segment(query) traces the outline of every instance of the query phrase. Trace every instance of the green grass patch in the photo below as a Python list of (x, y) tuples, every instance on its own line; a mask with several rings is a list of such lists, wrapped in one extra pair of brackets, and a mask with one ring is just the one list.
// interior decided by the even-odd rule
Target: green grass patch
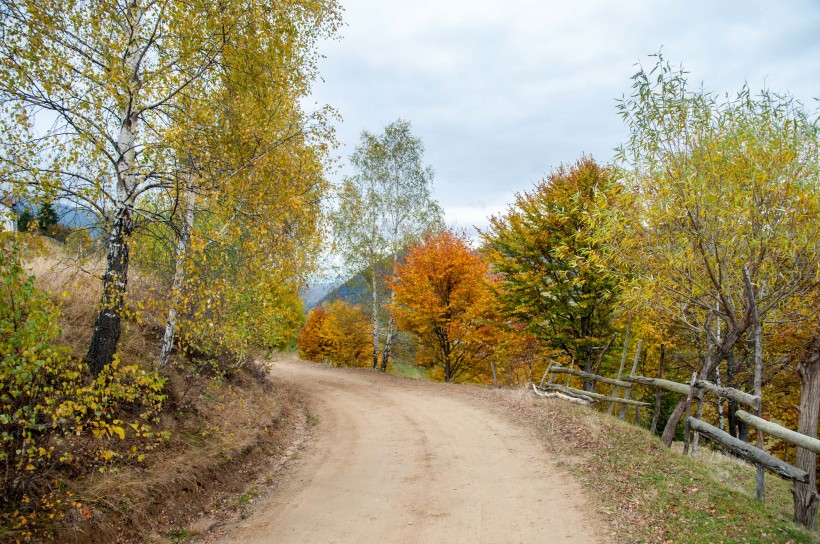
[(255, 487), (250, 487), (245, 493), (234, 499), (229, 502), (229, 506), (232, 508), (235, 508), (247, 505), (257, 496), (258, 492)]
[(388, 369), (389, 373), (397, 376), (423, 380), (429, 380), (429, 375), (427, 370), (421, 367), (411, 363), (400, 361), (394, 361), (390, 365)]
[(190, 537), (189, 532), (183, 529), (177, 529), (179, 528), (169, 531), (164, 535), (173, 542), (181, 542)]

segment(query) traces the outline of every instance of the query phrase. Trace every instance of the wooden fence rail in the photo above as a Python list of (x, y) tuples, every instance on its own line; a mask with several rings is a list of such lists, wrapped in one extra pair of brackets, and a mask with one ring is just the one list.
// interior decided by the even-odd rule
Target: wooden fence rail
[[(762, 499), (763, 468), (767, 469), (781, 477), (796, 482), (807, 482), (810, 474), (767, 453), (762, 446), (762, 433), (768, 434), (804, 449), (820, 454), (820, 440), (794, 431), (741, 410), (736, 411), (737, 418), (758, 430), (759, 443), (757, 447), (738, 439), (700, 419), (703, 405), (704, 393), (708, 392), (720, 398), (729, 399), (760, 413), (762, 398), (758, 390), (755, 395), (730, 387), (723, 387), (708, 381), (699, 379), (694, 373), (690, 384), (656, 378), (634, 375), (640, 348), (639, 342), (632, 371), (628, 377), (622, 375), (626, 354), (625, 348), (617, 380), (571, 368), (563, 367), (552, 361), (544, 374), (539, 387), (533, 384), (534, 391), (543, 396), (565, 396), (577, 402), (610, 401), (609, 411), (611, 415), (614, 404), (621, 403), (620, 419), (624, 419), (626, 405), (636, 406), (636, 421), (639, 421), (639, 408), (651, 404), (629, 399), (632, 386), (637, 383), (687, 397), (686, 416), (684, 420), (685, 440), (684, 453), (688, 453), (690, 444), (690, 431), (694, 431), (691, 454), (694, 458), (696, 453), (698, 436), (703, 435), (736, 455), (758, 466), (757, 498)], [(569, 387), (569, 377), (566, 386), (552, 384), (557, 373), (580, 377), (591, 382), (593, 390), (596, 383), (613, 385), (610, 396)], [(691, 417), (691, 405), (695, 398), (698, 402), (697, 416)], [(623, 389), (623, 399), (617, 396), (619, 387)], [(795, 515), (797, 520), (798, 506), (795, 502)], [(544, 382), (549, 374), (549, 381), (545, 387)], [(546, 393), (551, 390), (558, 393)]]
[(763, 466), (783, 478), (804, 482), (808, 480), (808, 473), (783, 461), (748, 443), (733, 437), (729, 434), (701, 420), (689, 416), (688, 422), (691, 429), (724, 446), (735, 454), (752, 462)]
[(820, 454), (820, 440), (786, 428), (758, 417), (739, 409), (736, 413), (738, 418), (765, 433), (795, 445), (814, 452)]

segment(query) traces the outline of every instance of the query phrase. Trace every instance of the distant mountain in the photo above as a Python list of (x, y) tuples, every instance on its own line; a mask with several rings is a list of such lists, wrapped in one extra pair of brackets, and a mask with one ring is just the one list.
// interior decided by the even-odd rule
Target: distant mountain
[[(371, 276), (369, 271), (365, 270), (355, 275), (337, 287), (331, 290), (322, 298), (313, 305), (319, 305), (337, 300), (341, 300), (353, 304), (368, 305), (371, 300)], [(393, 262), (392, 257), (388, 257), (379, 264), (376, 271), (377, 277), (383, 278), (392, 274)], [(384, 289), (383, 284), (379, 289)]]
[(323, 282), (303, 288), (300, 294), (300, 297), (304, 303), (307, 310), (318, 304), (326, 295), (332, 291), (337, 284), (337, 282)]
[(353, 304), (363, 304), (367, 303), (370, 297), (370, 287), (368, 278), (366, 278), (364, 273), (359, 273), (344, 283), (326, 293), (315, 305), (319, 305), (337, 300), (341, 300)]
[(58, 202), (52, 205), (57, 215), (59, 223), (72, 229), (81, 228), (91, 229), (96, 227), (99, 223), (98, 218), (90, 212), (73, 206), (63, 204)]

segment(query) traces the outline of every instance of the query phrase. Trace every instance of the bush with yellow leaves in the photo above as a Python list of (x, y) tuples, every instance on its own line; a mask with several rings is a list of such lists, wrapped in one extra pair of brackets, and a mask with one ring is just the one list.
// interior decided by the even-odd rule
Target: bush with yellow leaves
[(91, 377), (84, 363), (70, 356), (68, 350), (54, 344), (60, 331), (57, 322), (59, 310), (46, 294), (35, 287), (33, 276), (23, 268), (18, 244), (12, 239), (0, 240), (0, 389), (0, 478), (3, 484), (0, 499), (0, 532), (10, 532), (24, 540), (36, 534), (47, 520), (62, 516), (76, 502), (56, 497), (69, 497), (61, 487), (61, 475), (96, 469), (102, 470), (119, 458), (132, 457), (138, 459), (161, 438), (151, 427), (163, 404), (163, 380), (153, 373), (131, 367), (121, 367), (116, 360), (95, 378)]

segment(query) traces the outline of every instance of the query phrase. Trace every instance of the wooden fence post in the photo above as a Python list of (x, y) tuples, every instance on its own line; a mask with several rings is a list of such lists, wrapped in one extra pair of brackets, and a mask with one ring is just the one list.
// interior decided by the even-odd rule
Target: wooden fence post
[[(642, 339), (638, 341), (638, 343), (631, 371), (630, 376), (635, 376), (640, 355), (642, 346)], [(627, 404), (623, 404), (619, 417), (619, 419), (624, 420), (626, 413)], [(624, 400), (629, 400), (631, 393), (631, 385), (628, 389), (627, 387), (624, 394)]]
[[(760, 400), (760, 404), (758, 407), (755, 415), (761, 417), (762, 401), (762, 330), (754, 294), (754, 290), (748, 269), (746, 265), (742, 268), (749, 306), (751, 310), (753, 325), (754, 347), (754, 393)], [(757, 470), (756, 489), (756, 500), (762, 501), (765, 494), (765, 483), (763, 466), (758, 464)], [(758, 429), (757, 436), (758, 448), (764, 449), (763, 438), (762, 434)]]
[[(627, 324), (625, 335), (621, 361), (617, 377), (616, 379), (620, 380), (623, 375), (623, 370), (628, 352), (628, 346), (630, 337), (631, 319), (630, 319)], [(614, 402), (610, 402), (608, 409), (608, 414), (612, 415), (614, 408)], [(616, 385), (610, 393), (610, 396), (617, 397), (618, 389)]]
[(697, 380), (697, 372), (693, 372), (690, 384), (690, 388), (687, 397), (684, 409), (684, 446), (683, 453), (684, 455), (688, 454), (690, 445), (690, 427), (691, 405), (692, 400), (695, 389), (695, 384)]
[[(657, 386), (655, 389), (655, 404), (652, 422), (650, 427), (650, 431), (652, 434), (656, 434), (661, 410), (661, 389)], [(664, 374), (665, 350), (665, 345), (662, 343), (660, 347), (659, 362), (659, 371), (658, 378), (663, 380)]]

